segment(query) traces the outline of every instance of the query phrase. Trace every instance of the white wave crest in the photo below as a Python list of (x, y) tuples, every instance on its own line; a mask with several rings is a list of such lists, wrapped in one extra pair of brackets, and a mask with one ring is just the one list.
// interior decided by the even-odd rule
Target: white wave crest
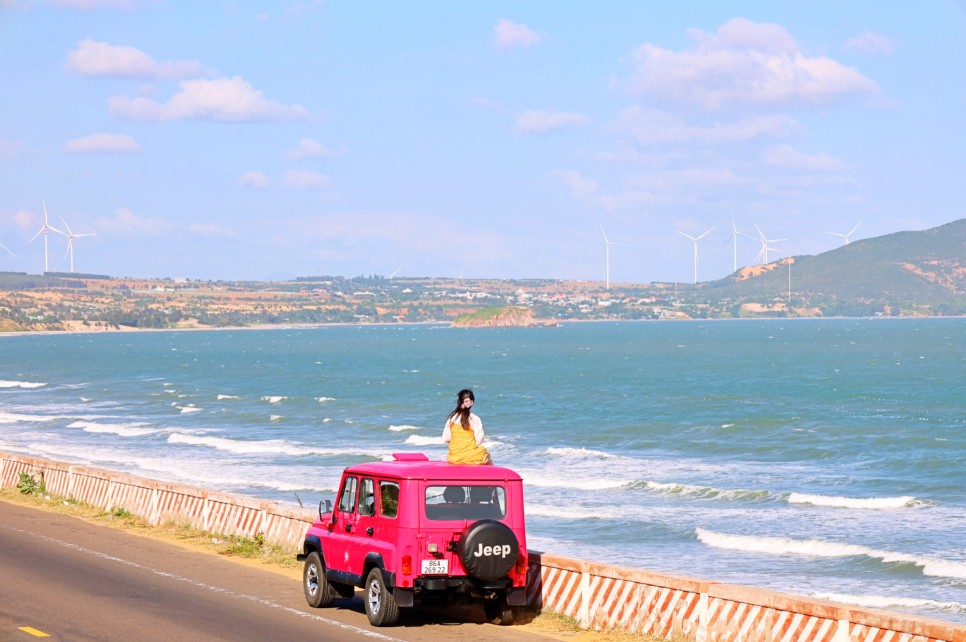
[(861, 595), (830, 593), (813, 594), (814, 598), (857, 605), (869, 608), (888, 609), (902, 608), (911, 609), (932, 609), (952, 613), (966, 613), (966, 604), (955, 602), (942, 602), (934, 600), (914, 598), (897, 597), (870, 595)]
[(266, 395), (261, 397), (261, 400), (273, 404), (279, 403), (287, 398), (286, 396), (274, 395)]
[(538, 472), (527, 471), (524, 475), (526, 485), (553, 488), (568, 488), (584, 490), (601, 490), (619, 488), (629, 485), (634, 480), (591, 478), (587, 477), (581, 478), (572, 471), (563, 471), (558, 475), (549, 476)]
[(374, 457), (382, 457), (385, 453), (379, 452), (362, 452), (358, 450), (317, 448), (295, 444), (291, 442), (282, 440), (244, 441), (214, 436), (199, 436), (178, 432), (170, 435), (167, 440), (169, 444), (177, 444), (208, 447), (237, 454), (248, 455), (268, 454), (294, 456), (329, 455), (362, 455)]
[(447, 442), (444, 442), (441, 436), (437, 436), (433, 437), (429, 436), (414, 435), (410, 435), (405, 441), (406, 444), (422, 446), (427, 445), (443, 445)]
[(791, 493), (787, 500), (789, 504), (808, 504), (816, 506), (848, 508), (857, 509), (893, 509), (911, 507), (923, 504), (912, 496), (906, 496), (875, 498), (854, 498), (838, 496), (827, 496), (795, 493)]
[(0, 412), (0, 423), (34, 422), (43, 422), (57, 419), (60, 417), (54, 416), (30, 415), (29, 414), (11, 413)]
[(0, 388), (12, 388), (17, 387), (25, 389), (32, 389), (42, 387), (47, 385), (47, 383), (39, 382), (30, 382), (16, 381), (0, 380)]
[(768, 491), (757, 491), (738, 489), (725, 490), (707, 486), (700, 486), (677, 483), (665, 483), (650, 481), (646, 481), (643, 485), (647, 490), (669, 494), (682, 497), (705, 499), (730, 500), (760, 500), (770, 498), (773, 494)]
[(270, 415), (270, 422), (275, 423), (280, 421), (285, 418), (284, 417), (283, 415)]
[(417, 426), (409, 425), (389, 425), (388, 430), (392, 432), (397, 432), (415, 430), (420, 430), (421, 428)]
[(860, 545), (838, 543), (819, 540), (797, 540), (789, 538), (737, 535), (718, 533), (697, 527), (696, 532), (699, 541), (712, 547), (778, 555), (802, 555), (818, 557), (839, 557), (862, 556), (878, 559), (885, 563), (907, 563), (921, 567), (924, 575), (962, 579), (966, 579), (966, 562), (944, 560), (926, 556), (919, 556), (896, 552), (879, 550)]
[(558, 507), (535, 505), (528, 502), (526, 508), (527, 517), (544, 517), (566, 519), (573, 519), (577, 517), (587, 517), (589, 513), (576, 511), (571, 507)]
[(218, 400), (240, 399), (239, 398), (241, 397), (234, 395), (222, 394), (218, 394), (216, 398)]
[(152, 428), (145, 428), (148, 424), (141, 422), (114, 424), (105, 424), (79, 420), (73, 422), (66, 427), (71, 428), (79, 428), (86, 432), (100, 434), (114, 434), (126, 437), (135, 437), (158, 433), (160, 429)]
[(182, 414), (188, 414), (198, 412), (202, 410), (202, 409), (196, 406), (192, 405), (187, 405), (189, 406), (179, 407), (179, 412)]
[(318, 402), (320, 403), (324, 403), (332, 401), (336, 401), (336, 399), (331, 397), (325, 397), (323, 396), (318, 398)]
[(606, 452), (584, 448), (558, 447), (552, 447), (547, 449), (546, 453), (550, 455), (569, 458), (582, 458), (605, 459), (617, 458), (617, 456)]

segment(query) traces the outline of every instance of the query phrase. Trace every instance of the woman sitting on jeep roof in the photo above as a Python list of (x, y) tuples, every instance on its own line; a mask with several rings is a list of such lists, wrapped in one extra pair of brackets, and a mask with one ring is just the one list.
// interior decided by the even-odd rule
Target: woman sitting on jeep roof
[(475, 398), (473, 391), (469, 389), (459, 391), (456, 408), (449, 414), (444, 425), (442, 439), (449, 444), (448, 462), (454, 464), (493, 464), (488, 450), (482, 445), (485, 438), (481, 419), (471, 411)]

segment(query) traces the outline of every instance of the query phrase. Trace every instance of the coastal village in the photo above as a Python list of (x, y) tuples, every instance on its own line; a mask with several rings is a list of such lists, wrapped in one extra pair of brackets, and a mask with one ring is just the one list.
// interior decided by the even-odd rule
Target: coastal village
[[(339, 323), (454, 323), (458, 325), (552, 325), (567, 321), (681, 319), (725, 317), (787, 316), (786, 302), (713, 303), (696, 295), (695, 287), (678, 284), (632, 284), (545, 280), (489, 280), (388, 278), (377, 276), (347, 279), (338, 277), (315, 277), (282, 282), (250, 282), (194, 281), (186, 279), (134, 279), (65, 274), (34, 276), (0, 274), (0, 331), (92, 331), (97, 330), (226, 327)], [(815, 316), (814, 310), (796, 309), (796, 316)]]

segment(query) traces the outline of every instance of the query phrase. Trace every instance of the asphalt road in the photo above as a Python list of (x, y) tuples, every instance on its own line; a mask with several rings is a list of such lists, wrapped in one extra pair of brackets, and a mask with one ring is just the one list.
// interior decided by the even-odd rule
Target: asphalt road
[(377, 629), (368, 625), (359, 591), (353, 600), (339, 600), (332, 608), (312, 609), (304, 600), (299, 580), (276, 572), (258, 569), (224, 558), (67, 516), (0, 501), (0, 641), (52, 640), (78, 642), (149, 641), (294, 641), (299, 640), (353, 642), (394, 641), (483, 641), (547, 642), (549, 638), (513, 627), (501, 627), (482, 622), (482, 609), (407, 610), (399, 627)]

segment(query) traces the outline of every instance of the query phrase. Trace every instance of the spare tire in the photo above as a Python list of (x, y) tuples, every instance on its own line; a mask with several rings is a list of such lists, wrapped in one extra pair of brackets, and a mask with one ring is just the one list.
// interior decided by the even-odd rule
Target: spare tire
[(519, 552), (519, 544), (512, 530), (503, 523), (493, 520), (480, 520), (467, 527), (459, 543), (458, 553), (468, 574), (477, 579), (484, 581), (491, 581), (505, 577), (516, 562)]

